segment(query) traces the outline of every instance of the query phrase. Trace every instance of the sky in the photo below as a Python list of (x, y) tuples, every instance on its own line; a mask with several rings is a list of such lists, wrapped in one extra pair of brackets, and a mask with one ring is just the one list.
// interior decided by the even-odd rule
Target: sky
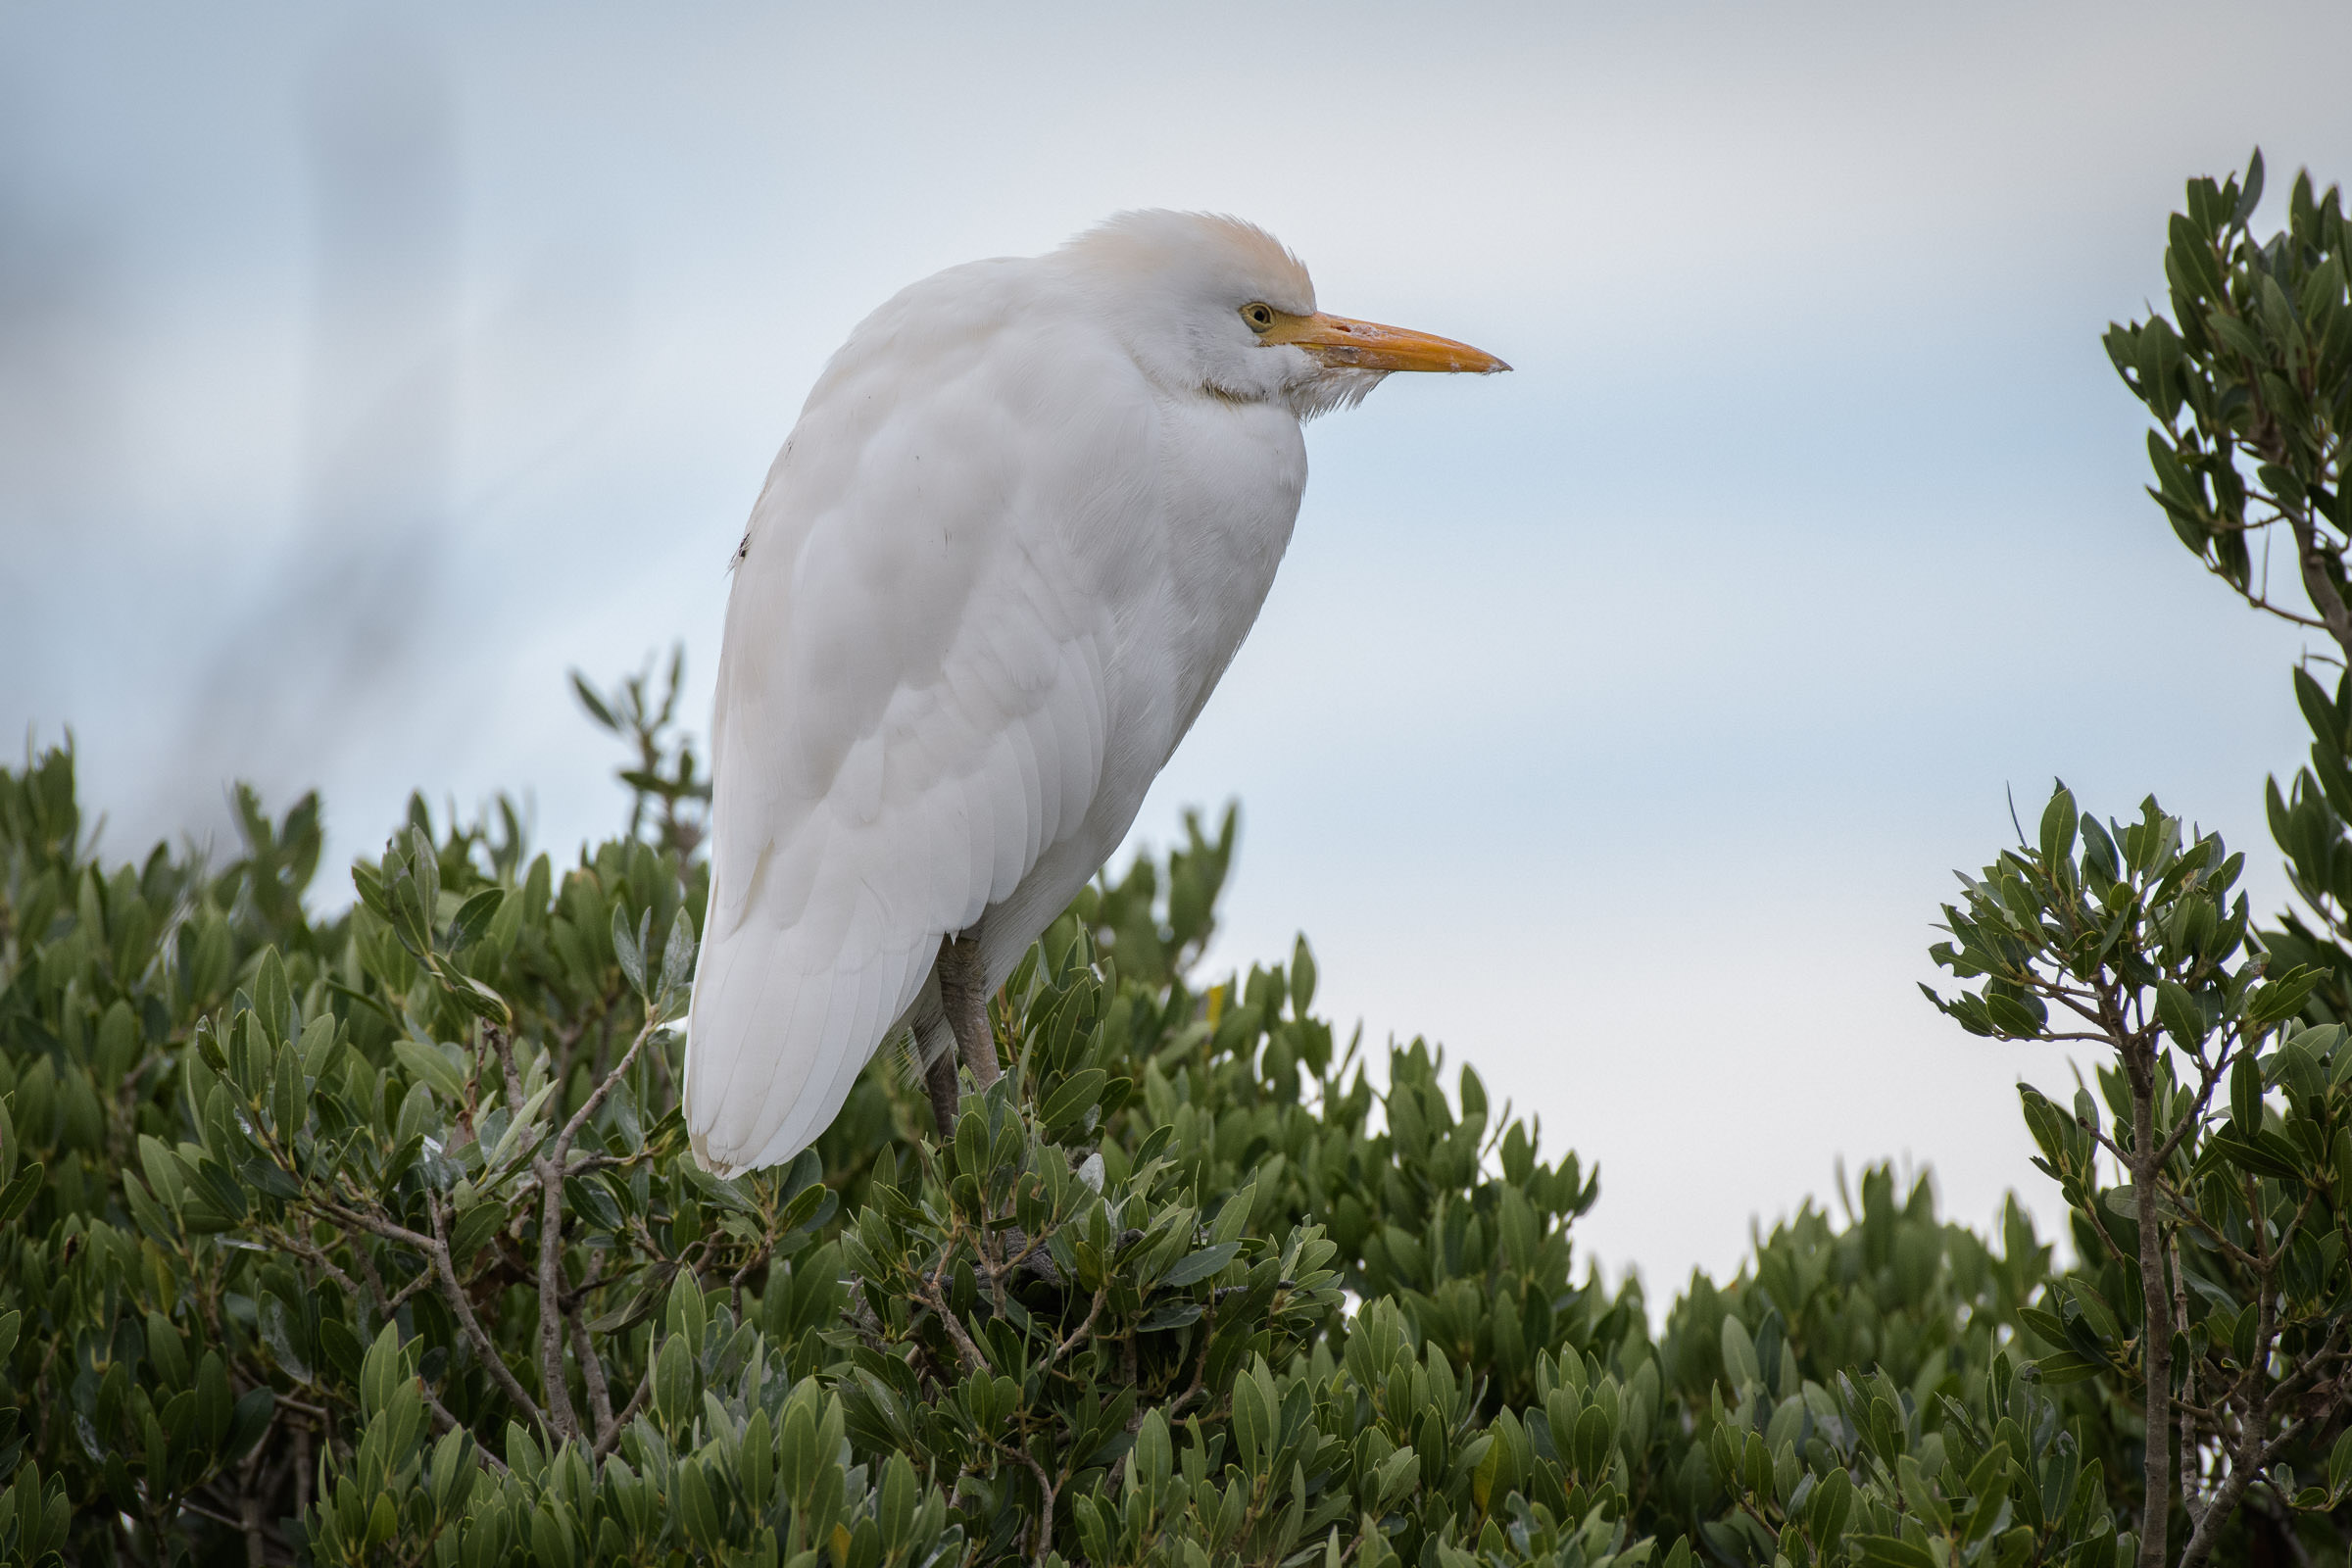
[(412, 787), (469, 808), (499, 789), (528, 794), (539, 843), (562, 853), (619, 824), (614, 750), (566, 697), (569, 668), (608, 680), (682, 639), (702, 728), (735, 538), (814, 372), (855, 322), (901, 285), (970, 257), (1039, 252), (1112, 211), (1148, 205), (1234, 212), (1267, 225), (1309, 263), (1323, 308), (1467, 339), (1512, 362), (1509, 377), (1400, 377), (1308, 431), (1312, 476), (1289, 558), (1252, 637), (1141, 813), (1137, 841), (1164, 844), (1189, 807), (1243, 803), (1243, 842), (1215, 961), (1278, 960), (1307, 932), (1327, 1010), (1374, 1045), (1425, 1035), (1602, 1173), (1584, 1254), (1666, 1294), (1867, 1160), (1932, 1169), (1953, 1217), (1987, 1224), (2011, 1188), (2052, 1228), (2061, 1205), (2029, 1159), (2013, 1084), (2072, 1088), (2061, 1054), (1970, 1040), (1920, 998), (1937, 907), (2065, 778), (2088, 808), (2128, 815), (2147, 792), (2245, 848), (2258, 910), (2284, 903), (2260, 791), (2303, 747), (2286, 671), (2303, 644), (2201, 574), (2145, 496), (2141, 421), (2097, 340), (2161, 295), (2163, 227), (2188, 174), (2229, 172), (2260, 142), (2278, 203), (2293, 169), (2352, 173), (2339, 81), (2352, 17), (2341, 5), (576, 7), (0, 4), (0, 724), (44, 745), (71, 731), (112, 854), (225, 831), (225, 780), (325, 796), (334, 862), (379, 848)]

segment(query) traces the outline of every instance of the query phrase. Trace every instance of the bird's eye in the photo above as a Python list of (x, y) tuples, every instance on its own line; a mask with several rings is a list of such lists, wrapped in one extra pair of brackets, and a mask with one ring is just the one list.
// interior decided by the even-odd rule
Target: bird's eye
[(1275, 314), (1270, 307), (1262, 303), (1252, 303), (1243, 307), (1241, 314), (1251, 330), (1261, 333), (1271, 329), (1275, 320)]

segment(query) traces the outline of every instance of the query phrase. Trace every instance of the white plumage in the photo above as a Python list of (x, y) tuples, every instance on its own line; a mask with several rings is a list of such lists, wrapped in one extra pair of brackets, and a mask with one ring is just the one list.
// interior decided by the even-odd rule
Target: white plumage
[(1300, 420), (1360, 397), (1392, 369), (1505, 369), (1463, 344), (1318, 315), (1305, 269), (1254, 226), (1200, 215), (1139, 212), (1113, 220), (1046, 256), (958, 266), (906, 289), (858, 326), (818, 379), (758, 500), (734, 569), (713, 717), (712, 885), (688, 1024), (684, 1110), (698, 1159), (719, 1173), (787, 1161), (825, 1129), (877, 1047), (910, 1025), (929, 1058), (951, 1046), (936, 969), (944, 939), (974, 932), (989, 990), (1111, 854), (1255, 618), (1288, 542), (1307, 472)]

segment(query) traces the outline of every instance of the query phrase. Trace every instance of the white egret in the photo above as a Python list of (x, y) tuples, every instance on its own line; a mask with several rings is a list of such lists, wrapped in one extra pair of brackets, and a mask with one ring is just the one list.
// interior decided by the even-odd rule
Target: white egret
[(983, 1087), (999, 1075), (984, 1004), (1029, 945), (1107, 859), (1255, 619), (1290, 538), (1307, 473), (1301, 421), (1359, 400), (1390, 371), (1502, 371), (1499, 359), (1450, 340), (1320, 314), (1306, 270), (1265, 231), (1226, 217), (1146, 211), (1119, 216), (1045, 256), (960, 265), (906, 288), (860, 323), (823, 370), (769, 473), (735, 561), (712, 723), (712, 879), (687, 1031), (684, 1110), (697, 1159), (720, 1174), (788, 1161), (826, 1128), (877, 1048), (911, 1027), (943, 1132), (956, 1108), (957, 1055)]

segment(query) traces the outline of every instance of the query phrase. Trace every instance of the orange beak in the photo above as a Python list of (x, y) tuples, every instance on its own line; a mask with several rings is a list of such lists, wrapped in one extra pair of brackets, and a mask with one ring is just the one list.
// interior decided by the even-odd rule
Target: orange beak
[(1493, 373), (1512, 368), (1498, 358), (1463, 343), (1430, 334), (1320, 313), (1303, 317), (1278, 312), (1274, 325), (1261, 334), (1265, 342), (1298, 345), (1326, 365), (1385, 371), (1425, 371)]

